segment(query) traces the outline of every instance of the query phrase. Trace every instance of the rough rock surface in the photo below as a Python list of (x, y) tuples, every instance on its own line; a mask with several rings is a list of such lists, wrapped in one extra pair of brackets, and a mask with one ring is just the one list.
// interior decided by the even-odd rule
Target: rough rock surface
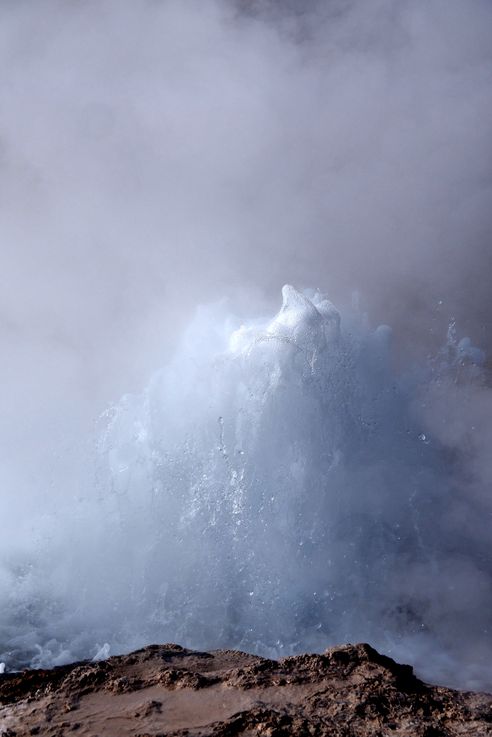
[(101, 662), (83, 662), (47, 670), (36, 670), (0, 675), (0, 734), (4, 737), (83, 735), (93, 737), (202, 737), (206, 736), (231, 737), (236, 735), (274, 737), (293, 735), (316, 737), (347, 737), (378, 736), (439, 737), (492, 735), (492, 695), (467, 693), (426, 685), (415, 677), (410, 666), (400, 665), (365, 644), (349, 645), (328, 650), (322, 655), (304, 655), (273, 661), (235, 651), (196, 652), (169, 644), (150, 646), (127, 655), (113, 657)]

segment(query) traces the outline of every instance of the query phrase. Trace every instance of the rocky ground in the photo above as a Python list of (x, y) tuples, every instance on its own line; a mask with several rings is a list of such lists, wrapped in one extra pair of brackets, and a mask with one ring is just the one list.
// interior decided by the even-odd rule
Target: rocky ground
[(364, 644), (329, 649), (322, 655), (304, 655), (273, 661), (235, 651), (195, 652), (173, 645), (154, 645), (127, 655), (113, 657), (101, 662), (83, 662), (51, 669), (0, 675), (0, 735), (7, 737), (34, 735), (57, 737), (68, 735), (99, 737), (202, 737), (206, 736), (231, 737), (237, 735), (339, 737), (386, 736), (439, 737), (492, 735), (492, 695), (464, 693), (424, 684), (415, 677), (410, 666), (400, 665)]

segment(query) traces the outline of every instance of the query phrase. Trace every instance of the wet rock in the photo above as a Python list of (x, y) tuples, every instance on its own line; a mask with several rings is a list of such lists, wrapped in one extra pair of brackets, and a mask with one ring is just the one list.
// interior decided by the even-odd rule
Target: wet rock
[(272, 737), (300, 736), (315, 737), (440, 737), (492, 735), (492, 695), (459, 692), (422, 683), (408, 666), (399, 664), (365, 644), (349, 645), (330, 649), (321, 654), (307, 654), (274, 661), (235, 651), (221, 650), (208, 653), (189, 650), (173, 644), (149, 646), (128, 655), (114, 656), (105, 661), (77, 663), (52, 669), (2, 675), (0, 679), (0, 735), (6, 737), (34, 735), (58, 736), (78, 733), (91, 737), (160, 737), (233, 737), (237, 735)]

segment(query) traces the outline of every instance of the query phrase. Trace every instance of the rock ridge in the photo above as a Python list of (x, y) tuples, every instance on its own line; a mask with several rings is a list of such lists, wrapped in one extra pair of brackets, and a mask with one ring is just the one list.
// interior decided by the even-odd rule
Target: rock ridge
[(174, 644), (152, 645), (126, 655), (118, 655), (99, 662), (85, 661), (43, 670), (0, 674), (0, 736), (7, 737), (79, 735), (85, 737), (232, 737), (239, 736), (285, 737), (291, 735), (310, 737), (440, 737), (492, 735), (492, 695), (462, 692), (424, 683), (417, 678), (410, 665), (402, 665), (379, 653), (367, 643), (330, 648), (322, 654), (306, 654), (287, 657), (277, 661), (233, 650), (193, 651)]

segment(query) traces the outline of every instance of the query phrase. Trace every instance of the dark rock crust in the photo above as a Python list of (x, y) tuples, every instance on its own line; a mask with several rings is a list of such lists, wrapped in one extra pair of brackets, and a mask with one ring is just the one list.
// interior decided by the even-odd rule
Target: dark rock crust
[(176, 644), (150, 646), (127, 655), (112, 657), (105, 661), (77, 663), (48, 670), (34, 670), (0, 675), (0, 736), (5, 737), (82, 735), (86, 737), (234, 737), (238, 735), (272, 737), (295, 735), (310, 737), (440, 737), (492, 735), (492, 695), (460, 692), (425, 684), (416, 678), (410, 666), (398, 664), (366, 644), (350, 645), (329, 649), (323, 654), (302, 655), (275, 661), (235, 651), (220, 650), (209, 653), (186, 650)]

